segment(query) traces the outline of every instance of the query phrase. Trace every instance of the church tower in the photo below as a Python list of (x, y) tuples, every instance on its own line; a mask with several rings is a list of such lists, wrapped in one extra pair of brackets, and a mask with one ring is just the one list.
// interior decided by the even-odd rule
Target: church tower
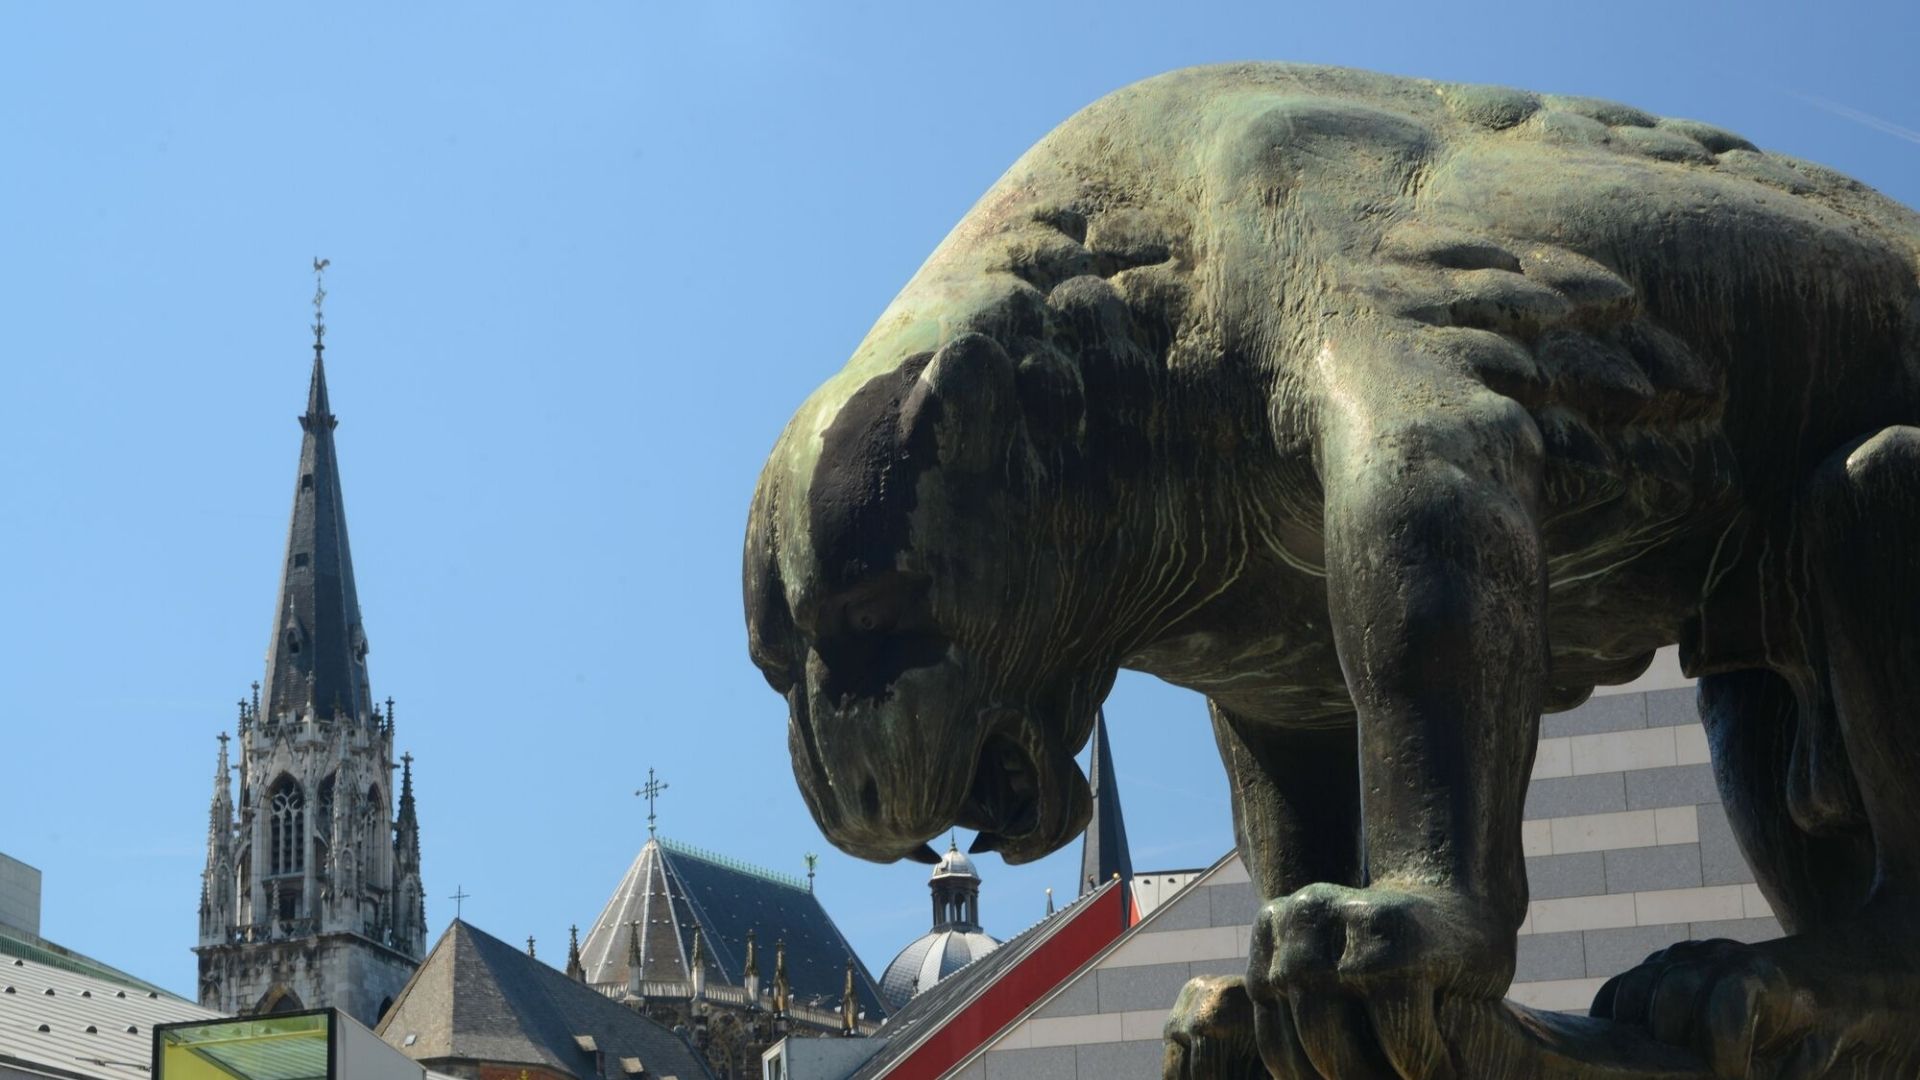
[[(237, 800), (229, 790), (228, 736), (221, 734), (200, 908), (199, 1003), (233, 1014), (258, 1014), (333, 1006), (372, 1027), (425, 954), (425, 918), (410, 755), (395, 759), (393, 703), (374, 705), (366, 665), (368, 646), (356, 595), (323, 361), (324, 323), (316, 321), (313, 365), (286, 551), (267, 653), (265, 679), (239, 707)], [(395, 769), (401, 774), (396, 817), (393, 787)], [(325, 291), (315, 291), (317, 313)]]

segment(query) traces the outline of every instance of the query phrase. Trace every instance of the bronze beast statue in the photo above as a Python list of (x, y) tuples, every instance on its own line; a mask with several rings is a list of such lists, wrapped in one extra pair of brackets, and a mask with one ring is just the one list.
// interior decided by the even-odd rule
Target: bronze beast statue
[[(1084, 826), (1090, 796), (1073, 760), (1119, 667), (1142, 670), (1206, 695), (1232, 789), (1238, 843), (1264, 904), (1245, 982), (1196, 987), (1170, 1023), (1169, 1076), (1250, 1068), (1285, 1077), (1920, 1076), (1920, 216), (1827, 169), (1762, 152), (1731, 132), (1605, 102), (1280, 64), (1179, 71), (1120, 91), (1071, 118), (1022, 158), (957, 226), (780, 438), (755, 492), (744, 557), (751, 656), (788, 703), (794, 772), (820, 828), (842, 849), (877, 861), (927, 855), (922, 843), (957, 822), (1014, 863), (1055, 851)], [(1519, 822), (1541, 715), (1641, 673), (1656, 648), (1675, 642), (1694, 675), (1730, 820), (1788, 936), (1775, 942), (1678, 944), (1602, 990), (1592, 1020), (1541, 1015), (1502, 1003), (1527, 902)], [(1257, 1047), (1262, 1061), (1225, 1065), (1198, 1044)], [(1255, 1038), (1194, 1027), (1251, 1015)]]

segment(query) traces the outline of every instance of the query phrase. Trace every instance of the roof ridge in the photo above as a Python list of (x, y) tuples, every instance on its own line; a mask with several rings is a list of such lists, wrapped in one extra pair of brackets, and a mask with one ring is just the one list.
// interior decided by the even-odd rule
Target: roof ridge
[(0, 954), (5, 954), (52, 968), (145, 992), (156, 993), (178, 1001), (192, 1003), (191, 999), (113, 967), (84, 954), (66, 948), (38, 935), (16, 928), (9, 927), (0, 931)]
[(657, 841), (663, 849), (672, 853), (698, 859), (723, 868), (747, 874), (802, 892), (812, 893), (806, 884), (797, 876), (759, 866), (740, 859), (724, 855), (690, 844), (664, 837), (656, 837)]

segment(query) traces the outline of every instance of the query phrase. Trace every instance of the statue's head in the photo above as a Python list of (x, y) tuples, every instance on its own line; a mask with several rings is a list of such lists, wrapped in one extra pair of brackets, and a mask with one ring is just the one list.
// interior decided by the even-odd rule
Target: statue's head
[(765, 467), (753, 502), (745, 552), (745, 600), (752, 658), (790, 707), (789, 739), (796, 779), (822, 831), (842, 850), (877, 861), (934, 857), (924, 842), (957, 824), (983, 833), (974, 850), (997, 849), (1010, 863), (1034, 860), (1068, 843), (1085, 827), (1092, 800), (1075, 759), (1118, 668), (1110, 572), (1126, 545), (1105, 486), (1088, 483), (1086, 392), (1073, 328), (1084, 307), (1119, 303), (1098, 278), (1045, 295), (1009, 275), (981, 275), (967, 297), (941, 287), (937, 318), (902, 298), (875, 327), (845, 370), (817, 391), (790, 422)]

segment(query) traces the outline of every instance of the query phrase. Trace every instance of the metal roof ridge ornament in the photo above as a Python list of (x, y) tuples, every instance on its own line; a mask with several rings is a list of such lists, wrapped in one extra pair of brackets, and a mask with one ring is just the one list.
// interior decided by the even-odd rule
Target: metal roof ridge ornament
[(811, 892), (806, 882), (794, 875), (766, 868), (681, 841), (665, 837), (655, 837), (659, 846), (673, 853), (692, 857), (724, 868), (756, 877), (803, 892)]
[(315, 358), (317, 362), (324, 350), (325, 325), (323, 304), (327, 294), (324, 288), (324, 272), (330, 265), (330, 259), (314, 256), (312, 267), (316, 282), (316, 288), (312, 301), (315, 312), (315, 320), (313, 324)]

